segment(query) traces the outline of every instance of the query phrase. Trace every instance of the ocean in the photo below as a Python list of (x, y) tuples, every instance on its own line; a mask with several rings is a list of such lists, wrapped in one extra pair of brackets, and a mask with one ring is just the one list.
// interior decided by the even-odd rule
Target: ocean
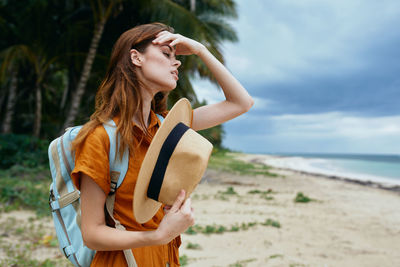
[(337, 176), (347, 178), (362, 180), (368, 180), (387, 184), (400, 185), (400, 155), (372, 155), (350, 154), (310, 154), (296, 153), (294, 154), (274, 154), (279, 157), (273, 159), (267, 160), (267, 164), (279, 167), (292, 169), (326, 175)]

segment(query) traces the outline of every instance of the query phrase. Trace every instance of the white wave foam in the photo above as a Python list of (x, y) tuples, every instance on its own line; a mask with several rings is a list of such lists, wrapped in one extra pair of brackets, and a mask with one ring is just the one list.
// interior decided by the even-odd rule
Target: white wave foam
[(367, 174), (351, 172), (342, 169), (331, 161), (327, 159), (315, 158), (291, 157), (270, 157), (263, 159), (263, 162), (268, 165), (279, 168), (288, 169), (310, 173), (345, 178), (353, 179), (362, 181), (366, 181), (377, 182), (386, 185), (390, 186), (395, 185), (400, 185), (400, 180), (387, 178), (385, 177)]

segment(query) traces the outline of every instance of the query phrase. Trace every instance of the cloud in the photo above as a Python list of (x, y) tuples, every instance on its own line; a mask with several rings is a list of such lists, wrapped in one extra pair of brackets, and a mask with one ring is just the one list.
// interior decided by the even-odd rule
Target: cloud
[(272, 100), (264, 98), (258, 97), (253, 97), (254, 103), (254, 104), (252, 108), (253, 112), (254, 110), (259, 111), (263, 111), (268, 110), (268, 108), (274, 104)]
[(400, 116), (392, 116), (368, 118), (351, 116), (340, 112), (333, 112), (329, 113), (300, 115), (285, 115), (273, 116), (269, 118), (273, 123), (276, 131), (288, 136), (309, 136), (323, 138), (325, 137), (350, 138), (354, 139), (359, 138), (385, 138), (391, 136), (399, 136), (400, 140)]
[[(353, 113), (364, 116), (379, 116), (400, 114), (400, 107), (399, 103), (400, 95), (400, 63), (398, 68), (392, 68), (374, 71), (367, 74), (352, 74), (344, 75), (339, 78), (335, 77), (325, 78), (327, 77), (303, 76), (304, 80), (293, 84), (283, 83), (266, 84), (262, 83), (258, 85), (248, 84), (244, 86), (249, 90), (251, 95), (263, 99), (268, 99), (271, 104), (264, 114), (273, 115), (292, 113), (303, 114), (307, 113), (342, 112)], [(393, 70), (398, 69), (398, 74)]]
[(211, 104), (219, 102), (225, 100), (225, 98), (221, 88), (207, 80), (197, 78), (192, 81), (192, 85), (197, 96), (199, 101), (201, 101), (206, 100), (208, 104)]
[(300, 152), (365, 153), (398, 153), (400, 150), (400, 116), (386, 116), (369, 118), (356, 116), (340, 112), (328, 112), (330, 113), (312, 114), (291, 114), (272, 116), (249, 116), (247, 113), (247, 118), (239, 120), (234, 119), (226, 124), (227, 132), (227, 137), (223, 144), (228, 147), (247, 152), (262, 152), (266, 153), (277, 152)]
[[(331, 1), (309, 0), (267, 0), (238, 0), (239, 20), (231, 22), (238, 33), (240, 41), (234, 44), (225, 44), (223, 51), (227, 67), (249, 92), (255, 100), (255, 104), (249, 112), (224, 124), (226, 132), (225, 146), (247, 152), (321, 152), (352, 153), (400, 153), (400, 75), (400, 32), (397, 27), (400, 23), (400, 1), (394, 0), (373, 1), (369, 0), (339, 0)], [(219, 102), (225, 99), (222, 90), (216, 90), (214, 85), (195, 82), (195, 89), (199, 96), (211, 103)]]
[(267, 82), (287, 81), (297, 81), (304, 74), (312, 72), (316, 74), (335, 75), (362, 70), (375, 63), (364, 53), (370, 53), (369, 49), (387, 40), (396, 39), (400, 34), (396, 29), (400, 22), (400, 1), (350, 1), (346, 0), (336, 1), (260, 1), (243, 1), (238, 1), (240, 14), (239, 21), (235, 24), (240, 40), (240, 44), (227, 44), (225, 54), (228, 65), (240, 79), (247, 80), (262, 79)]

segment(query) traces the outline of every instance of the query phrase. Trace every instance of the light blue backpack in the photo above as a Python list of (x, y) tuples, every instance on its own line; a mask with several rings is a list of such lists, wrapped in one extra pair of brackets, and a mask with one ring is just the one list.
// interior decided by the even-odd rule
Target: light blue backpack
[[(76, 267), (89, 267), (96, 251), (85, 246), (83, 240), (81, 232), (81, 225), (80, 192), (74, 186), (70, 175), (75, 165), (75, 157), (70, 148), (71, 142), (74, 140), (82, 126), (76, 126), (67, 129), (64, 134), (51, 142), (48, 151), (52, 182), (50, 186), (50, 193), (49, 202), (52, 214), (60, 249), (67, 259), (71, 261)], [(116, 144), (116, 126), (113, 120), (103, 125), (108, 135), (110, 142), (109, 160), (111, 183), (111, 191), (106, 200), (106, 208), (110, 216), (114, 221), (116, 229), (126, 230), (113, 216), (113, 210), (115, 198), (115, 193), (123, 181), (128, 168), (129, 156), (129, 152), (126, 148), (122, 159), (114, 156), (118, 154), (118, 148)], [(123, 250), (129, 267), (137, 267), (136, 263), (131, 250)], [(165, 119), (157, 114), (161, 122)]]

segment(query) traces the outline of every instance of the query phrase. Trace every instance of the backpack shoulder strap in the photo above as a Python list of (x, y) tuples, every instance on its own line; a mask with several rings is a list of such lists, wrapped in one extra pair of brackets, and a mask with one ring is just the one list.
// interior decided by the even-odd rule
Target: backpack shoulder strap
[[(117, 188), (121, 185), (125, 177), (126, 173), (128, 169), (129, 161), (129, 149), (125, 148), (122, 160), (119, 155), (119, 150), (120, 136), (116, 134), (117, 127), (113, 120), (109, 120), (108, 122), (103, 124), (103, 128), (104, 127), (108, 135), (110, 141), (109, 162), (110, 168), (111, 186), (111, 190), (110, 195), (107, 196), (106, 201), (106, 209), (109, 215), (115, 224), (115, 228), (121, 230), (125, 230), (125, 227), (116, 219), (115, 219), (113, 214), (115, 199), (115, 192)], [(123, 250), (124, 255), (128, 265), (128, 267), (138, 267), (131, 249), (126, 249), (128, 250)]]
[(111, 181), (111, 193), (114, 193), (117, 188), (121, 185), (125, 177), (126, 173), (128, 169), (129, 161), (129, 150), (127, 147), (124, 151), (122, 159), (119, 156), (119, 149), (120, 137), (118, 134), (118, 140), (116, 133), (117, 128), (115, 122), (112, 120), (107, 121), (109, 122), (103, 124), (103, 128), (104, 127), (108, 135), (110, 143), (109, 160), (110, 171)]
[[(114, 121), (111, 118), (108, 122), (103, 124), (103, 128), (104, 127), (108, 135), (110, 143), (109, 160), (110, 167), (111, 185), (111, 192), (114, 193), (117, 188), (121, 185), (125, 177), (126, 173), (128, 169), (129, 161), (129, 150), (127, 147), (124, 151), (122, 159), (119, 156), (119, 148), (120, 136), (118, 136), (118, 142), (116, 138), (116, 133), (117, 127)], [(160, 114), (156, 114), (162, 124), (164, 118)]]
[(164, 121), (164, 116), (163, 118), (160, 114), (156, 114), (158, 118), (159, 118), (161, 123)]

